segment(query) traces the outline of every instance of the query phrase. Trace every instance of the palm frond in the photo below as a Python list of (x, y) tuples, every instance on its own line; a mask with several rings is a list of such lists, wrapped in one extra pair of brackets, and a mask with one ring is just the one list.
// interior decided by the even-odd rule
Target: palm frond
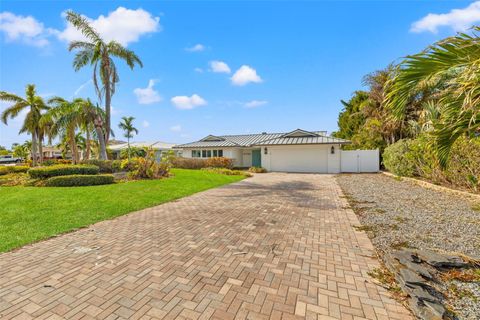
[(96, 43), (102, 41), (99, 35), (93, 27), (91, 26), (89, 21), (84, 17), (77, 13), (70, 10), (66, 12), (66, 18), (68, 22), (69, 22), (76, 28), (88, 39)]

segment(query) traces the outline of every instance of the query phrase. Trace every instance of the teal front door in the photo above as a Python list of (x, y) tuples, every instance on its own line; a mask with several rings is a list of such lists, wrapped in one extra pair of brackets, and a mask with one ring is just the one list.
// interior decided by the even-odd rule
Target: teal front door
[(257, 149), (258, 150), (252, 150), (252, 166), (255, 167), (261, 167), (261, 150)]

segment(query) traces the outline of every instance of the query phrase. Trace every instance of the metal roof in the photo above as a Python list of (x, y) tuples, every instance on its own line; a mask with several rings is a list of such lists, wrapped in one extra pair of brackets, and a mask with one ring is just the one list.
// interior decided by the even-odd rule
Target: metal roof
[(284, 137), (276, 138), (260, 142), (254, 145), (279, 145), (312, 144), (345, 144), (350, 143), (350, 141), (338, 138), (327, 136), (322, 136), (318, 136), (300, 137)]
[[(163, 142), (161, 141), (152, 141), (150, 142), (134, 142), (130, 143), (131, 148), (132, 147), (141, 148), (150, 148), (158, 150), (161, 149), (172, 149), (172, 147), (176, 145), (175, 144)], [(109, 145), (108, 148), (114, 151), (122, 150), (128, 148), (128, 144), (126, 143), (122, 143), (124, 144)]]
[[(201, 148), (224, 147), (248, 147), (257, 145), (290, 144), (322, 144), (333, 143), (337, 144), (348, 143), (350, 141), (327, 136), (325, 131), (308, 132), (303, 130), (298, 129), (291, 132), (285, 133), (264, 133), (256, 134), (232, 135), (214, 136), (210, 135), (203, 139), (195, 142), (177, 145), (173, 148)], [(287, 136), (293, 133), (297, 133), (299, 130), (307, 133), (310, 135), (305, 137), (291, 136), (293, 137)], [(209, 139), (212, 137), (219, 138), (218, 140)]]

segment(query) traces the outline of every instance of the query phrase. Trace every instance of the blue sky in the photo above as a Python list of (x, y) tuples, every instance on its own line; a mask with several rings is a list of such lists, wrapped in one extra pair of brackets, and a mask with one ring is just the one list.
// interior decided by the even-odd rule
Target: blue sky
[[(298, 129), (335, 131), (338, 113), (341, 109), (340, 99), (348, 99), (352, 92), (362, 88), (361, 81), (365, 74), (384, 67), (406, 55), (417, 52), (433, 42), (470, 26), (480, 20), (480, 4), (467, 1), (370, 1), (247, 2), (116, 1), (0, 1), (0, 90), (23, 94), (26, 83), (34, 83), (42, 96), (87, 97), (97, 100), (90, 80), (92, 71), (89, 67), (77, 73), (71, 67), (74, 54), (67, 51), (67, 42), (78, 37), (66, 24), (61, 13), (70, 8), (90, 18), (102, 35), (121, 42), (138, 54), (145, 65), (132, 71), (118, 61), (120, 80), (112, 103), (114, 110), (112, 121), (117, 138), (123, 138), (117, 126), (121, 116), (134, 116), (139, 133), (135, 141), (160, 140), (177, 143), (193, 141), (209, 134), (236, 134), (256, 132), (282, 132)], [(0, 145), (9, 146), (14, 142), (23, 142), (28, 136), (18, 136), (19, 120), (12, 120), (8, 126), (0, 124)], [(7, 106), (2, 102), (0, 111)]]

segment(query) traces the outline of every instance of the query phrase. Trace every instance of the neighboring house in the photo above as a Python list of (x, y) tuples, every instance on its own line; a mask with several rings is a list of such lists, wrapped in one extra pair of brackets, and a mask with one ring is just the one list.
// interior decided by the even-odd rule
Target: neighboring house
[[(62, 154), (62, 150), (53, 146), (43, 146), (43, 159), (47, 160), (50, 159), (61, 159), (63, 158)], [(71, 156), (70, 152), (68, 152), (68, 156), (72, 157)]]
[[(233, 159), (235, 167), (263, 167), (269, 171), (294, 172), (338, 173), (343, 171), (356, 172), (375, 172), (379, 169), (378, 150), (370, 150), (364, 153), (360, 152), (350, 153), (345, 157), (348, 162), (353, 161), (356, 166), (354, 169), (342, 170), (342, 157), (341, 145), (350, 143), (350, 141), (329, 136), (323, 131), (317, 131), (313, 132), (299, 129), (286, 133), (269, 133), (238, 135), (230, 135), (218, 136), (210, 135), (198, 141), (175, 146), (175, 149), (181, 149), (183, 157), (190, 158), (205, 158), (221, 156)], [(362, 167), (361, 159), (365, 160)], [(347, 162), (344, 166), (351, 164)]]
[[(133, 148), (139, 148), (147, 150), (151, 148), (155, 151), (155, 157), (157, 161), (160, 161), (163, 155), (167, 152), (172, 151), (172, 149), (176, 145), (172, 143), (168, 143), (160, 141), (156, 141), (152, 142), (131, 142), (130, 145)], [(112, 154), (114, 159), (120, 159), (120, 154), (122, 150), (128, 150), (128, 143), (121, 143), (119, 144), (109, 145), (108, 148)], [(178, 150), (174, 150), (175, 154), (179, 155), (180, 152)]]

